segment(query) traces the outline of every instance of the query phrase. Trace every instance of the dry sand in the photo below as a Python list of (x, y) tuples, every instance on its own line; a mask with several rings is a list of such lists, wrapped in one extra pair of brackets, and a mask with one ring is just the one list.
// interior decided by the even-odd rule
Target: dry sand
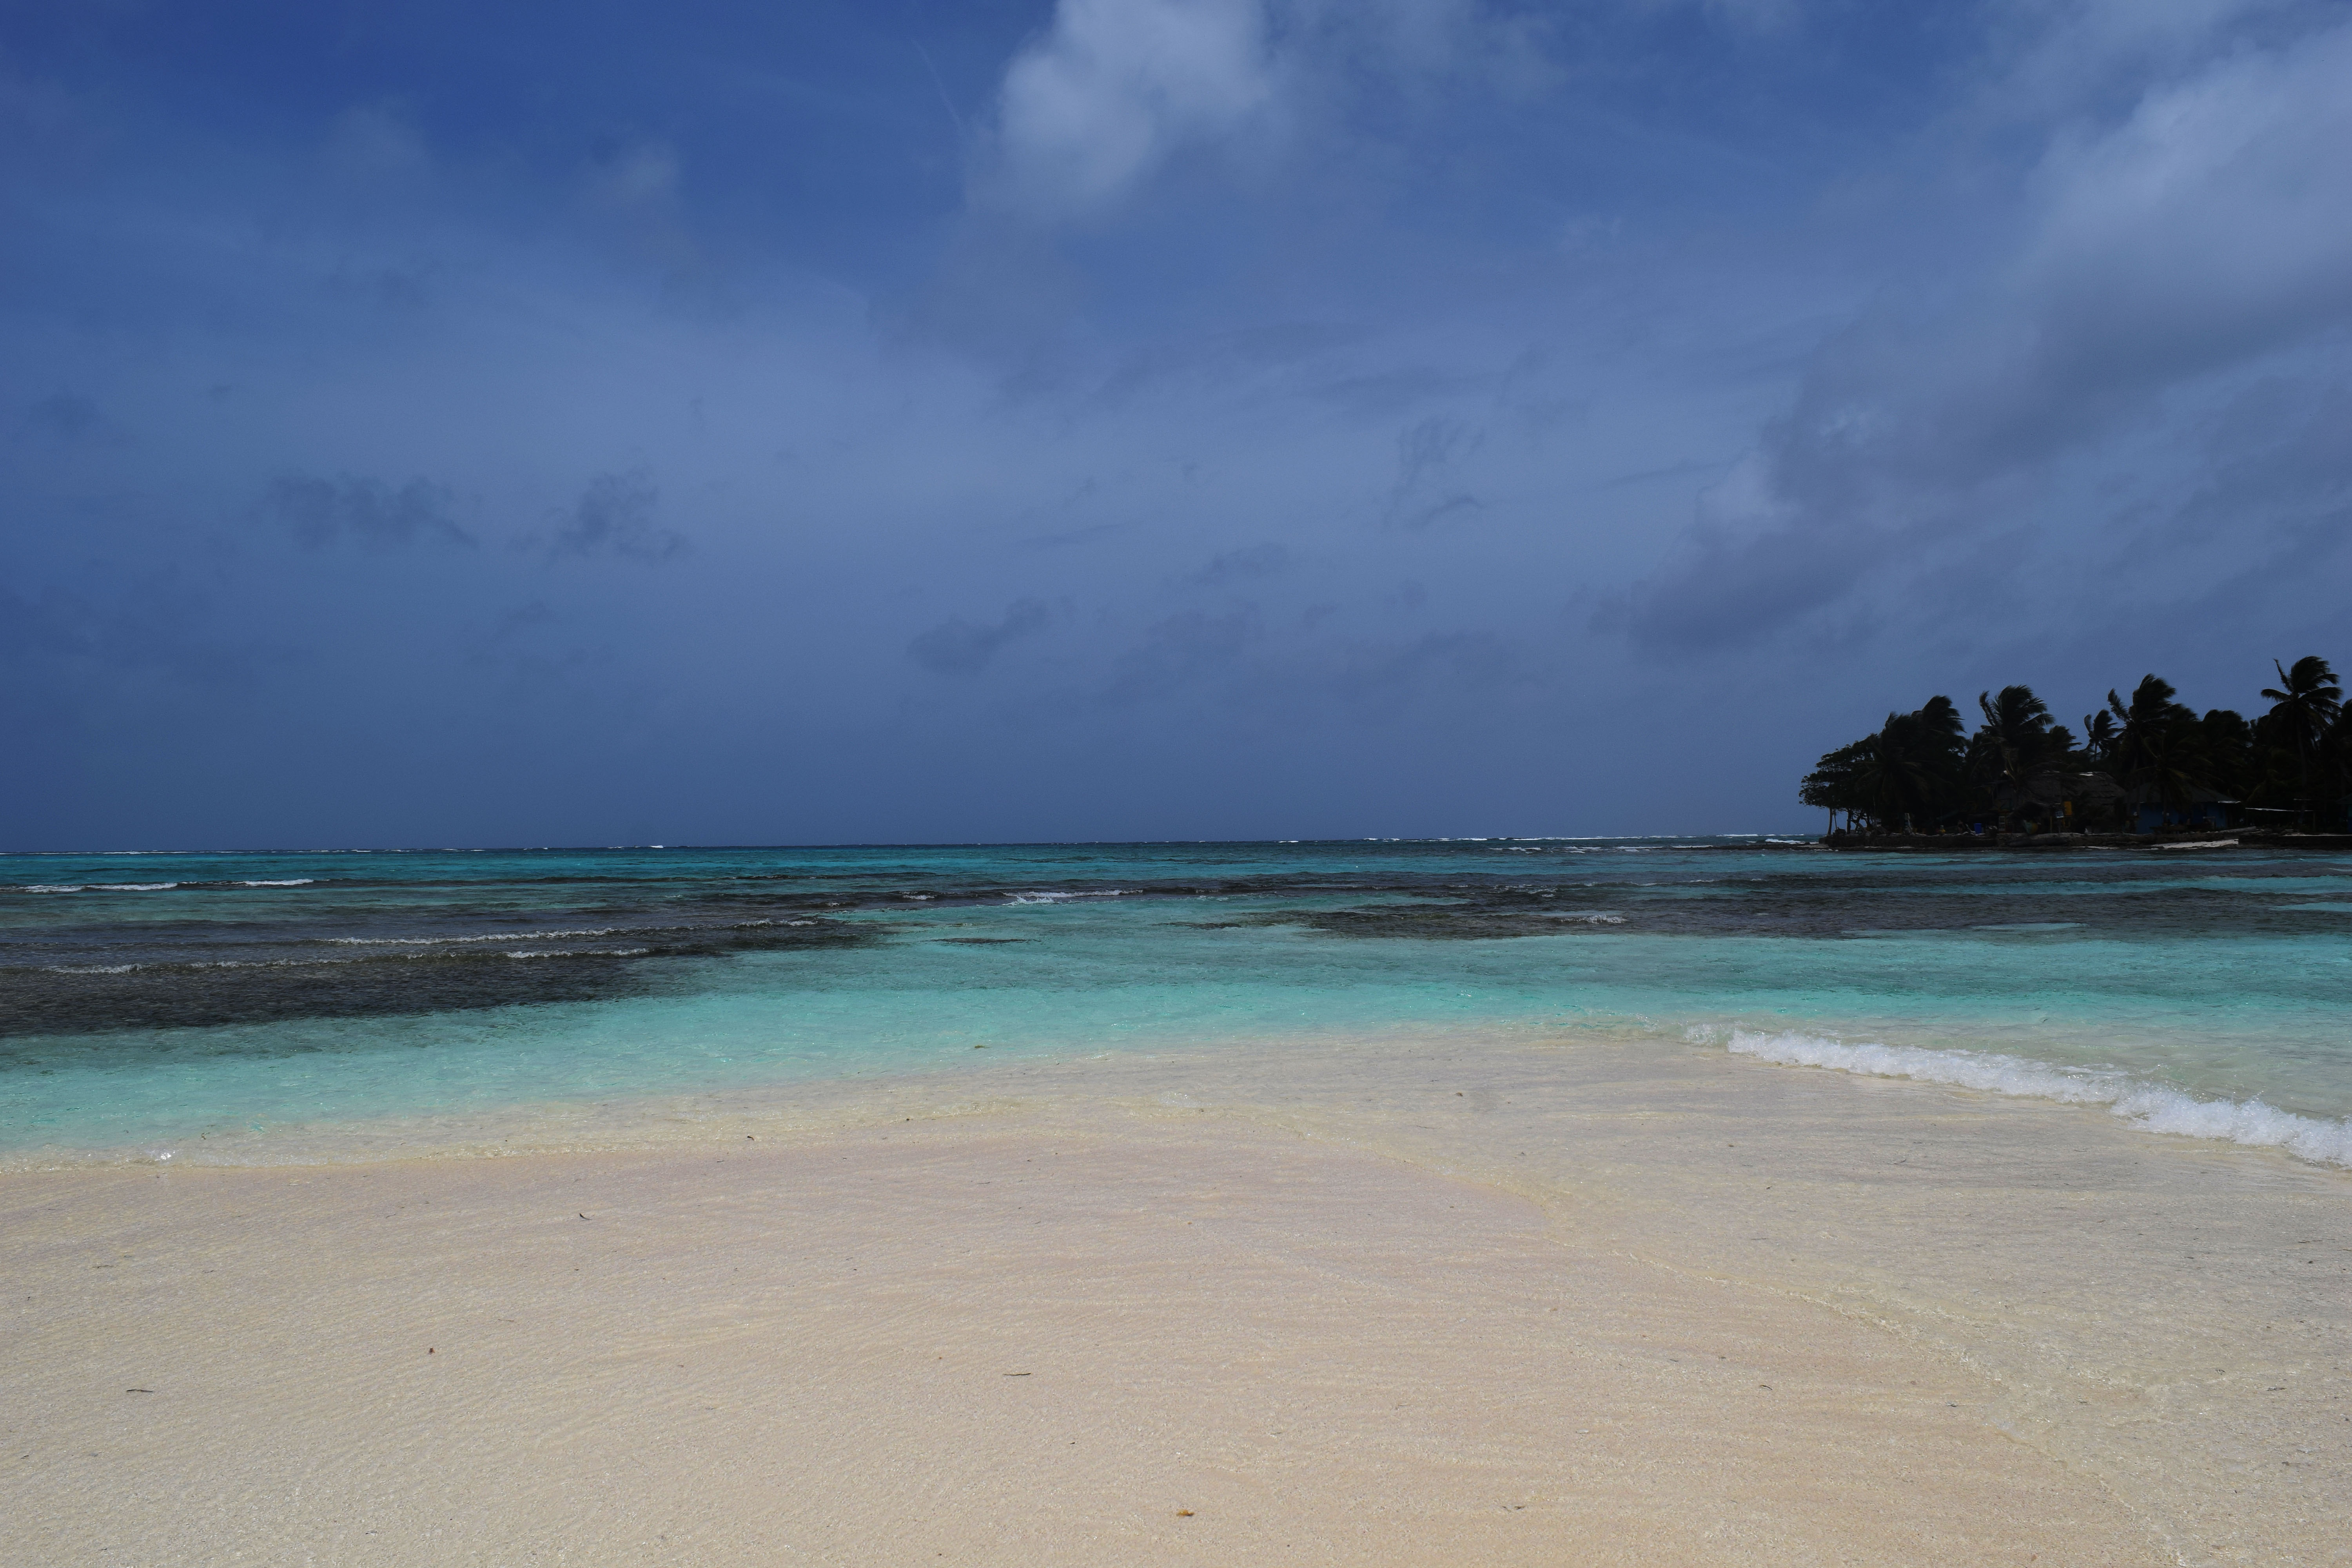
[(126, 1166), (0, 1175), (0, 1240), (11, 1303), (0, 1352), (0, 1563), (1640, 1563), (2344, 1562), (2352, 1448), (2347, 1180), (2264, 1154), (2146, 1137), (2096, 1114), (1653, 1050), (1430, 1043), (1008, 1068), (671, 1110), (660, 1148), (239, 1169)]

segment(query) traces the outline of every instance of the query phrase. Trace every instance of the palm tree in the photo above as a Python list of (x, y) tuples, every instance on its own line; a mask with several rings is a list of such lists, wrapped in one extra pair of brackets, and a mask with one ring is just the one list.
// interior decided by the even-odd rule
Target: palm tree
[(2345, 800), (2347, 784), (2352, 784), (2352, 709), (2342, 710), (2323, 738), (2314, 748), (2315, 769), (2319, 782), (2319, 794), (2322, 800), (2332, 800), (2340, 807)]
[(2186, 706), (2174, 700), (2177, 689), (2151, 672), (2137, 686), (2128, 705), (2112, 689), (2108, 692), (2106, 710), (2116, 729), (2112, 747), (2126, 767), (2136, 762), (2137, 749), (2157, 734), (2181, 724), (2196, 721), (2197, 714)]
[(2106, 710), (2116, 722), (2116, 732), (2110, 750), (2125, 784), (2147, 787), (2166, 807), (2185, 808), (2206, 782), (2195, 710), (2174, 700), (2176, 689), (2151, 672), (2139, 683), (2128, 706), (2111, 689)]
[(1877, 737), (1870, 736), (1822, 756), (1812, 772), (1801, 782), (1800, 803), (1829, 811), (1831, 830), (1835, 831), (1835, 814), (1840, 811), (1847, 813), (1849, 828), (1854, 816), (1869, 809), (1860, 781), (1874, 752)]
[(2096, 759), (2104, 761), (2113, 748), (2117, 732), (2112, 713), (2103, 710), (2084, 717), (2084, 750)]
[(2209, 785), (2232, 799), (2243, 799), (2253, 784), (2254, 729), (2242, 716), (2231, 710), (2216, 709), (2208, 710), (2198, 724)]
[(2206, 777), (2206, 760), (2198, 732), (2189, 725), (2176, 724), (2156, 728), (2140, 740), (2136, 764), (2131, 771), (2131, 782), (2149, 789), (2165, 807), (2185, 813), (2202, 792), (2205, 798), (2211, 798)]
[(2024, 685), (2003, 687), (1997, 699), (1990, 693), (1979, 693), (1979, 705), (1983, 721), (1969, 744), (1970, 771), (1983, 784), (2010, 786), (2016, 799), (2029, 779), (2066, 750), (2072, 737), (2053, 729), (2053, 721), (2047, 705)]
[(1959, 711), (1942, 695), (1908, 712), (1889, 712), (1881, 729), (1824, 756), (1801, 783), (1800, 800), (1845, 816), (1847, 826), (1934, 828), (1964, 806), (1973, 813), (2007, 802), (2000, 816), (2007, 826), (2056, 784), (2100, 815), (2131, 802), (2183, 810), (2224, 798), (2260, 810), (2294, 801), (2305, 826), (2352, 805), (2352, 709), (2329, 662), (2312, 655), (2289, 667), (2273, 659), (2280, 685), (2262, 690), (2273, 706), (2252, 722), (2230, 709), (2199, 713), (2178, 701), (2175, 688), (2152, 673), (2142, 679), (2127, 701), (2112, 689), (2104, 705), (2083, 718), (2081, 746), (2027, 686), (2015, 685), (1979, 694), (1979, 725), (1964, 738)]
[(2305, 656), (2290, 669), (2274, 658), (2282, 687), (2263, 689), (2260, 695), (2273, 701), (2270, 717), (2294, 740), (2303, 787), (2300, 804), (2306, 826), (2312, 804), (2311, 758), (2317, 742), (2342, 714), (2342, 692), (2334, 671), (2326, 660), (2316, 656)]
[(1857, 794), (1871, 804), (1873, 815), (1888, 826), (1899, 821), (1906, 831), (1915, 830), (1915, 816), (1927, 815), (1938, 792), (1937, 748), (1933, 732), (1919, 721), (1919, 714), (1891, 713), (1856, 771)]
[(1958, 775), (1962, 727), (1958, 709), (1949, 698), (1938, 695), (1911, 713), (1889, 712), (1881, 731), (1821, 757), (1814, 771), (1801, 781), (1800, 802), (1832, 813), (1861, 816), (1883, 827), (1911, 826), (1916, 816), (1937, 815), (1953, 794)]

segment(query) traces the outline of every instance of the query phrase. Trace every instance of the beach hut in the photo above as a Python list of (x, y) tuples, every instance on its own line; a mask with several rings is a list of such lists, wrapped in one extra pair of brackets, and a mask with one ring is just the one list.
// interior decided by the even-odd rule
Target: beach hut
[(2125, 796), (2135, 817), (2137, 831), (2147, 833), (2171, 826), (2227, 828), (2231, 806), (2237, 805), (2211, 788), (2184, 781), (2168, 793), (2152, 784), (2135, 784)]
[(1993, 792), (1993, 803), (2002, 814), (2040, 823), (2046, 828), (2084, 829), (2111, 822), (2126, 799), (2126, 792), (2105, 773), (2075, 773), (2043, 770), (2020, 782), (2003, 782)]

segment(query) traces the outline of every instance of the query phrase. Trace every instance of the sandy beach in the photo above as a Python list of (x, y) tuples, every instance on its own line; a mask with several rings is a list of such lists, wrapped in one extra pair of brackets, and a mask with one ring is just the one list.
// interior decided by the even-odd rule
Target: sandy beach
[(605, 1114), (616, 1149), (277, 1164), (98, 1166), (0, 1177), (0, 1238), (12, 1263), (0, 1559), (31, 1563), (951, 1562), (2342, 1563), (2352, 1478), (2352, 1224), (2344, 1176), (2258, 1152), (2151, 1136), (2085, 1110), (1589, 1040), (1550, 1046), (1445, 1038), (1038, 1064)]
[(2352, 0), (1840, 5), (1813, 0), (1142, 0), (462, 5), (13, 4), (0, 25), (0, 1568), (2352, 1568)]

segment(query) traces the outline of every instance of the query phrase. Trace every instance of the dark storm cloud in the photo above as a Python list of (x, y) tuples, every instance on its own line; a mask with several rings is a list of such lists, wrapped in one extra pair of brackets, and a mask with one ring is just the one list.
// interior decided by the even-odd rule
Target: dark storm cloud
[(660, 492), (643, 470), (601, 475), (590, 482), (547, 545), (550, 557), (583, 557), (610, 554), (649, 563), (669, 561), (684, 553), (690, 547), (683, 535), (656, 524)]
[(1930, 7), (1654, 0), (1529, 7), (1480, 0), (1006, 0), (1003, 5), (588, 9), (551, 32), (531, 13), (427, 3), (371, 16), (268, 0), (226, 10), (26, 10), (1, 61), (0, 719), (15, 741), (0, 818), (47, 842), (776, 840), (1632, 828), (1796, 822), (1788, 783), (1829, 742), (1930, 691), (2036, 680), (2069, 712), (2154, 667), (2202, 701), (2242, 704), (2270, 655), (2343, 649), (2352, 298), (2352, 35), (2336, 0), (1978, 0)]
[(304, 546), (318, 549), (347, 537), (363, 544), (383, 547), (422, 542), (472, 547), (476, 539), (453, 520), (454, 493), (446, 487), (415, 478), (395, 489), (375, 479), (346, 476), (335, 480), (314, 477), (287, 476), (274, 481), (263, 499), (263, 510)]
[(1718, 530), (1693, 529), (1663, 570), (1629, 590), (1608, 594), (1591, 619), (1596, 631), (1626, 633), (1643, 648), (1697, 652), (1751, 643), (1790, 621), (1837, 601), (1895, 548), (1894, 541), (1861, 527), (1839, 528), (1811, 519), (1805, 526), (1774, 528), (1744, 539)]
[(2312, 387), (2273, 379), (2247, 388), (2215, 419), (2206, 453), (2210, 467), (2173, 510), (2149, 520), (2135, 542), (2139, 551), (2149, 553), (2218, 542), (2237, 545), (2302, 537), (2341, 528), (2352, 539), (2352, 383)]
[(1418, 530), (1480, 510), (1481, 501), (1458, 484), (1463, 463), (1483, 442), (1484, 433), (1457, 419), (1433, 415), (1408, 426), (1397, 437), (1397, 477), (1390, 493), (1383, 519), (1391, 527)]
[(1399, 645), (1355, 648), (1331, 680), (1333, 690), (1356, 706), (1392, 707), (1410, 696), (1488, 690), (1528, 679), (1533, 674), (1524, 650), (1509, 638), (1476, 632), (1432, 632)]
[(919, 666), (944, 674), (973, 674), (984, 668), (1005, 646), (1043, 630), (1052, 622), (1052, 613), (1043, 602), (1027, 598), (1013, 604), (999, 621), (975, 626), (957, 616), (914, 637), (907, 651)]
[(2064, 131), (2026, 180), (2032, 225), (1990, 286), (1950, 311), (1907, 318), (1875, 312), (1836, 335), (1815, 356), (1785, 413), (1769, 425), (1746, 472), (1725, 483), (1663, 568), (1614, 600), (1601, 620), (1650, 648), (1695, 650), (1754, 641), (1844, 599), (1874, 574), (2010, 522), (2035, 503), (2026, 486), (2166, 420), (2167, 400), (2280, 353), (2295, 354), (2352, 325), (2352, 26), (2337, 26), (2274, 49), (2238, 48), (2149, 94), (2109, 129)]
[[(39, 670), (34, 681), (48, 700), (87, 692), (91, 678), (120, 674), (165, 685), (211, 688), (248, 683), (267, 668), (298, 662), (300, 654), (266, 626), (235, 627), (221, 625), (214, 597), (173, 570), (128, 575), (102, 597), (53, 588), (27, 597), (0, 590), (0, 655), (22, 671)], [(91, 716), (75, 715), (78, 726)]]
[(1101, 689), (1101, 701), (1113, 708), (1146, 705), (1232, 675), (1249, 653), (1267, 637), (1261, 614), (1246, 605), (1219, 614), (1188, 611), (1145, 626), (1139, 638), (1116, 660), (1111, 679)]

